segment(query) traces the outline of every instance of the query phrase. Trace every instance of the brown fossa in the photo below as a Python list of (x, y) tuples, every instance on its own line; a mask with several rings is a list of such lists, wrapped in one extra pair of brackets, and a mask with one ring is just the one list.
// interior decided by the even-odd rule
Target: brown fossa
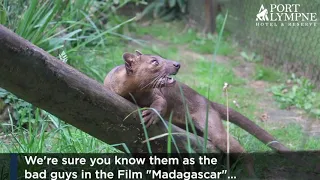
[[(104, 86), (110, 90), (132, 102), (136, 102), (139, 107), (150, 107), (156, 110), (165, 120), (169, 118), (172, 111), (172, 123), (185, 128), (186, 105), (190, 114), (194, 124), (197, 129), (204, 132), (206, 125), (207, 108), (208, 110), (208, 137), (212, 143), (222, 151), (227, 153), (227, 131), (223, 128), (222, 119), (227, 119), (227, 108), (220, 104), (210, 101), (188, 86), (175, 80), (170, 76), (176, 74), (180, 68), (180, 64), (174, 61), (168, 60), (156, 55), (149, 55), (136, 51), (136, 54), (128, 53), (124, 53), (123, 58), (126, 64), (116, 67), (108, 73), (104, 81)], [(244, 129), (274, 150), (281, 152), (289, 151), (290, 150), (277, 141), (273, 136), (241, 114), (233, 109), (229, 108), (229, 121)], [(147, 127), (158, 122), (160, 119), (153, 110), (149, 109), (142, 112), (143, 119)], [(245, 153), (244, 149), (237, 140), (230, 136), (230, 141), (229, 152), (238, 154)], [(247, 168), (249, 174), (254, 175), (252, 159), (247, 156), (246, 160)], [(182, 90), (183, 96), (180, 90), (180, 86)]]

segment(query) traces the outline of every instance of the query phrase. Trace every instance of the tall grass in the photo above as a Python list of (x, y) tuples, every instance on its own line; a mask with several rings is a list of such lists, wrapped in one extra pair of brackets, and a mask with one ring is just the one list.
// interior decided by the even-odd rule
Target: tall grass
[[(80, 0), (73, 1), (53, 0), (32, 0), (28, 1), (18, 0), (4, 0), (0, 2), (0, 22), (14, 31), (14, 32), (57, 57), (61, 51), (65, 51), (68, 58), (68, 63), (80, 69), (85, 73), (94, 78), (101, 81), (105, 72), (98, 71), (94, 69), (86, 63), (86, 59), (82, 59), (82, 63), (76, 60), (84, 49), (94, 49), (98, 51), (91, 51), (92, 57), (100, 56), (102, 48), (107, 54), (106, 49), (113, 45), (109, 41), (114, 39), (115, 36), (110, 33), (120, 33), (119, 28), (134, 20), (132, 18), (118, 23), (119, 18), (117, 17), (113, 1), (102, 1)], [(112, 147), (123, 146), (126, 151), (129, 151), (125, 144), (120, 143), (110, 146), (64, 123), (59, 119), (54, 116), (27, 103), (11, 94), (11, 93), (1, 89), (2, 97), (4, 102), (13, 106), (15, 112), (11, 112), (10, 123), (5, 124), (5, 126), (10, 126), (10, 131), (2, 135), (0, 143), (0, 152), (119, 152)], [(131, 1), (122, 1), (118, 7), (121, 6)], [(105, 19), (106, 23), (100, 21), (101, 15)], [(11, 96), (13, 100), (6, 99)], [(17, 113), (20, 116), (12, 116)]]
[[(62, 153), (79, 152), (95, 153), (116, 152), (121, 152), (109, 145), (104, 143), (97, 139), (77, 129), (73, 128), (69, 125), (60, 120), (54, 116), (42, 110), (37, 108), (36, 110), (35, 117), (29, 119), (28, 128), (22, 127), (22, 124), (14, 125), (12, 122), (11, 126), (10, 131), (1, 137), (0, 146), (0, 153), (8, 152), (31, 153), (60, 152)], [(14, 120), (10, 117), (11, 122)]]
[[(1, 18), (2, 24), (12, 28), (14, 32), (47, 51), (56, 55), (59, 49), (65, 48), (69, 51), (77, 51), (80, 47), (89, 46), (93, 48), (99, 46), (105, 47), (109, 37), (107, 36), (113, 36), (111, 33), (116, 31), (123, 25), (132, 21), (134, 19), (131, 19), (115, 24), (114, 21), (116, 15), (110, 11), (113, 6), (113, 2), (105, 1), (101, 2), (88, 0), (65, 1), (61, 0), (31, 0), (27, 2), (28, 7), (19, 19), (18, 16), (10, 16), (14, 10), (9, 7), (23, 0), (18, 0), (14, 1), (4, 0), (1, 9), (1, 14), (5, 14)], [(109, 10), (108, 14), (102, 17), (109, 19), (106, 24), (101, 23), (99, 19), (100, 17), (98, 13), (105, 12)], [(17, 23), (13, 27), (11, 18), (18, 18)], [(121, 4), (122, 5), (130, 1), (126, 1)]]

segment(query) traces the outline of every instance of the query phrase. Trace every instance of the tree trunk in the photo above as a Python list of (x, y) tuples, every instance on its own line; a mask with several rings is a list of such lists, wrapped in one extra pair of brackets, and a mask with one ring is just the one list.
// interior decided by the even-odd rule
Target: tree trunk
[(216, 18), (218, 14), (218, 4), (217, 0), (205, 0), (205, 6), (204, 4), (205, 14), (205, 18), (204, 33), (215, 33), (216, 31)]
[[(137, 109), (137, 107), (125, 99), (113, 93), (106, 90), (103, 85), (81, 73), (75, 69), (52, 56), (43, 50), (37, 47), (26, 40), (18, 36), (0, 24), (0, 87), (6, 89), (21, 98), (53, 114), (68, 123), (101, 140), (109, 144), (125, 143), (131, 152), (147, 152), (145, 144), (141, 143), (145, 138), (140, 120), (137, 113), (133, 113), (130, 117), (124, 120), (126, 116)], [(152, 152), (166, 152), (166, 145), (165, 140), (168, 137), (152, 141)], [(149, 138), (166, 132), (167, 131), (163, 124), (159, 123), (148, 130)], [(186, 142), (186, 135), (178, 135), (174, 137), (180, 147), (184, 147)], [(196, 143), (195, 136), (191, 137), (193, 148), (197, 150), (202, 150), (203, 139), (200, 137), (200, 144)], [(187, 133), (178, 127), (174, 126), (173, 132)], [(208, 149), (213, 149), (213, 147), (209, 142)]]

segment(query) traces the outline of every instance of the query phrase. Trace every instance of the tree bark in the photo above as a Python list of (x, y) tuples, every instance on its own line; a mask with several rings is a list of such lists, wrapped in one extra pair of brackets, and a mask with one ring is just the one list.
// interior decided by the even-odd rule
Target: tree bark
[(216, 31), (216, 18), (218, 14), (218, 4), (217, 0), (205, 0), (205, 6), (204, 4), (205, 14), (205, 18), (204, 33), (215, 33)]
[[(131, 152), (147, 152), (146, 143), (142, 143), (145, 138), (138, 114), (134, 113), (128, 118), (124, 120), (127, 115), (136, 110), (138, 107), (121, 97), (105, 89), (103, 85), (81, 73), (79, 71), (57, 59), (38, 47), (25, 40), (0, 24), (0, 86), (21, 98), (53, 114), (68, 123), (101, 140), (109, 144), (125, 143)], [(165, 138), (151, 141), (152, 147), (152, 152), (166, 152), (166, 147)], [(167, 132), (163, 124), (160, 123), (148, 129), (149, 138)], [(203, 138), (200, 137), (200, 144), (195, 140), (197, 136), (191, 135), (191, 139), (192, 147), (198, 151), (202, 150)], [(178, 135), (174, 137), (180, 148), (184, 147), (186, 142), (186, 135)], [(173, 132), (186, 133), (183, 129), (173, 126)], [(214, 148), (209, 142), (208, 149), (211, 152)]]

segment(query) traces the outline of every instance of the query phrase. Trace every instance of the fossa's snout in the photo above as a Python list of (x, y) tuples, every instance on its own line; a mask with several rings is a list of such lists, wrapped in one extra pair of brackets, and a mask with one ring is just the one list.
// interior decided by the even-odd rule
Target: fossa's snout
[(173, 63), (173, 64), (176, 69), (179, 70), (180, 68), (180, 63), (176, 62)]
[(177, 61), (172, 61), (170, 60), (168, 65), (169, 65), (170, 68), (168, 69), (171, 69), (171, 73), (169, 74), (173, 75), (176, 75), (178, 72), (181, 66), (180, 63), (176, 62)]

